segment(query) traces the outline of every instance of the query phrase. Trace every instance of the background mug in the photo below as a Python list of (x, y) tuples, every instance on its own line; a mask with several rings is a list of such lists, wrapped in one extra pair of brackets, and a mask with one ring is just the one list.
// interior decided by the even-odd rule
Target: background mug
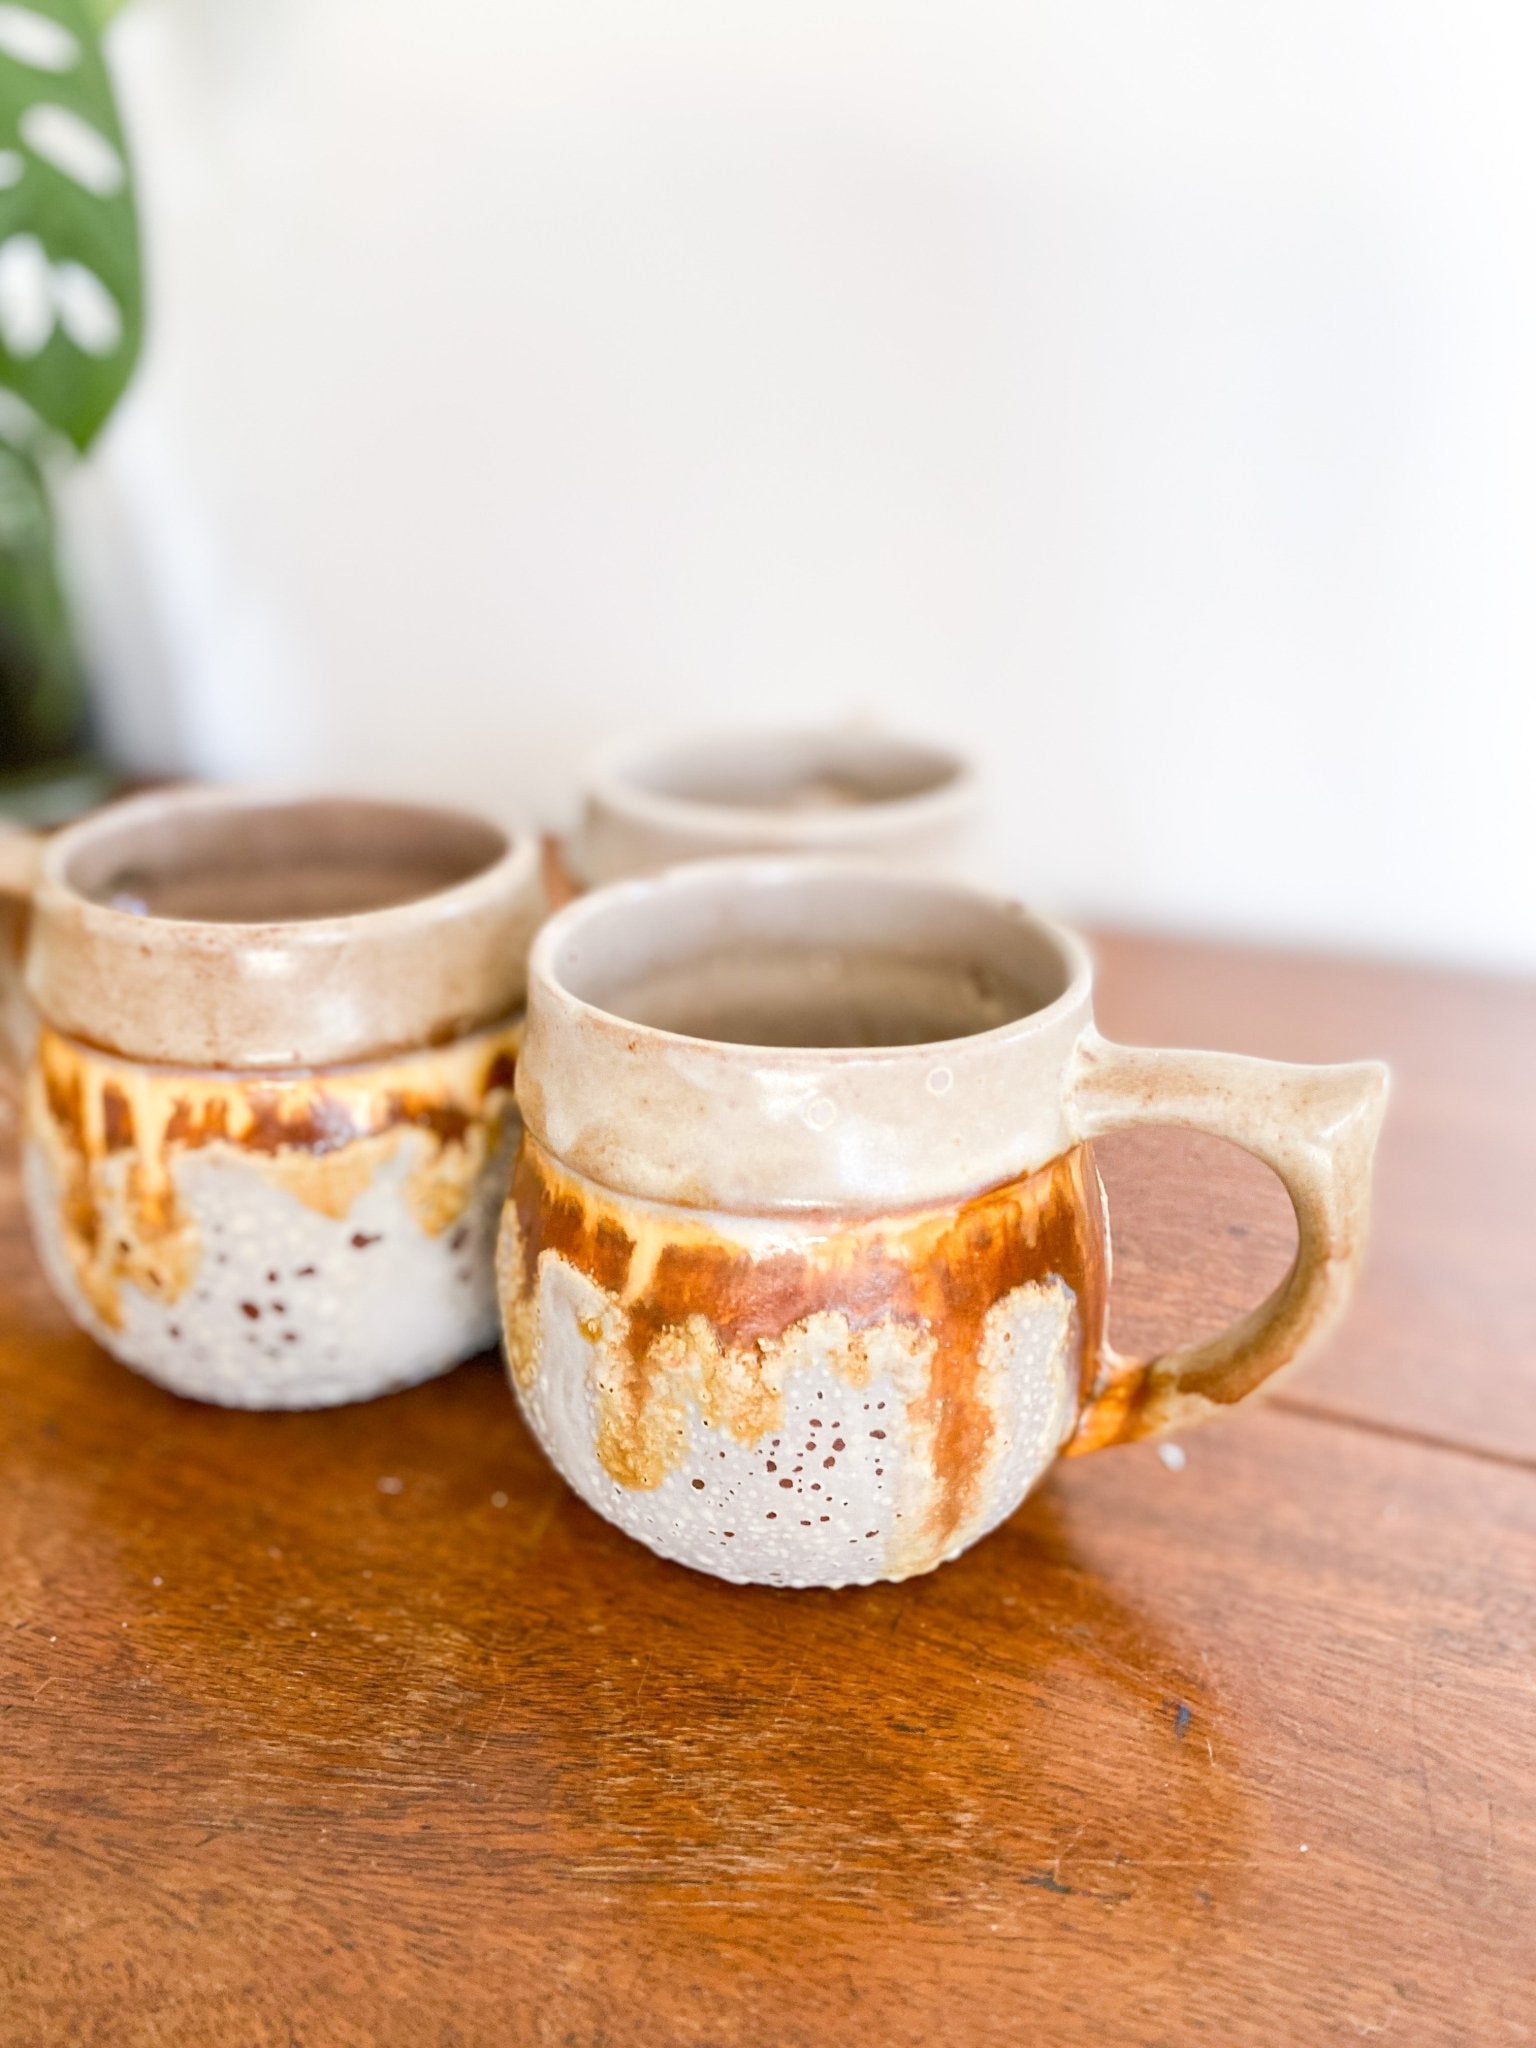
[[(588, 1504), (663, 1555), (732, 1580), (828, 1586), (906, 1577), (951, 1558), (1009, 1514), (1056, 1457), (1204, 1421), (1301, 1356), (1341, 1312), (1364, 1247), (1371, 1164), (1386, 1092), (1380, 1064), (1303, 1068), (1215, 1053), (1125, 1049), (1102, 1040), (1092, 1024), (1090, 961), (1080, 941), (1004, 900), (950, 884), (844, 862), (710, 862), (593, 892), (547, 923), (531, 952), (528, 1032), (516, 1082), (526, 1127), (497, 1254), (508, 1360), (524, 1415), (554, 1464)], [(1300, 1245), (1292, 1271), (1268, 1301), (1216, 1339), (1148, 1361), (1119, 1358), (1106, 1341), (1109, 1236), (1090, 1139), (1144, 1121), (1181, 1125), (1237, 1141), (1278, 1172), (1296, 1208)]]
[(361, 1398), (427, 1378), (495, 1339), (493, 1238), (517, 1126), (512, 1088), (529, 940), (543, 908), (536, 846), (460, 812), (350, 799), (300, 800), (183, 788), (115, 804), (43, 842), (12, 831), (0, 839), (0, 883), (23, 939), (25, 999), (7, 990), (11, 1054), (24, 1079), (24, 1186), (35, 1242), (52, 1284), (79, 1323), (120, 1359), (180, 1393), (241, 1407), (306, 1408)]
[(947, 873), (966, 873), (974, 857), (980, 792), (969, 761), (951, 749), (857, 725), (830, 728), (749, 730), (618, 750), (599, 763), (588, 778), (583, 819), (568, 856), (572, 880), (579, 887), (647, 873), (684, 861), (747, 853), (820, 853), (896, 862)]

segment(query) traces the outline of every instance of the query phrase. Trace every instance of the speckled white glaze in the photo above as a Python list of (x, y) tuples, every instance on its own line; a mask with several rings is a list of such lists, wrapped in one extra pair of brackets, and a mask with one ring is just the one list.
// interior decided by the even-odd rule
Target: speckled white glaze
[(244, 1408), (309, 1408), (371, 1397), (442, 1372), (495, 1340), (494, 1241), (499, 1210), (520, 1127), (509, 1087), (520, 1021), (445, 1046), (316, 1075), (222, 1075), (129, 1063), (44, 1032), (24, 1099), (24, 1185), (35, 1242), (48, 1277), (76, 1320), (118, 1359), (182, 1394)]
[[(971, 1509), (935, 1551), (925, 1537), (936, 1485), (931, 1447), (918, 1424), (934, 1339), (905, 1321), (885, 1320), (853, 1333), (843, 1314), (812, 1315), (788, 1331), (772, 1364), (783, 1398), (777, 1421), (745, 1440), (687, 1394), (678, 1403), (676, 1457), (655, 1487), (625, 1485), (606, 1469), (598, 1452), (603, 1384), (624, 1369), (619, 1309), (581, 1270), (548, 1252), (539, 1261), (537, 1300), (532, 1309), (538, 1369), (514, 1383), (529, 1426), (569, 1485), (592, 1506), (660, 1555), (738, 1583), (834, 1587), (901, 1578), (955, 1556), (1012, 1512), (1056, 1456), (1077, 1418), (1081, 1345), (1074, 1295), (1059, 1277), (1014, 1288), (989, 1309), (983, 1331), (979, 1390), (994, 1418), (988, 1453)], [(687, 1220), (726, 1235), (758, 1259), (814, 1257), (824, 1230), (713, 1215)]]
[[(226, 1406), (259, 1409), (309, 1409), (370, 1398), (431, 1378), (495, 1341), (497, 1320), (491, 1269), (496, 1222), (518, 1126), (514, 1117), (498, 1143), (455, 1225), (435, 1235), (424, 1230), (404, 1189), (426, 1162), (432, 1141), (420, 1131), (401, 1132), (395, 1150), (341, 1218), (319, 1213), (239, 1154), (209, 1152), (184, 1161), (178, 1171), (178, 1192), (202, 1248), (197, 1271), (185, 1293), (173, 1301), (124, 1285), (119, 1327), (105, 1323), (79, 1284), (61, 1221), (61, 1190), (49, 1155), (37, 1141), (25, 1145), (24, 1185), (35, 1242), (49, 1280), (78, 1323), (117, 1358), (176, 1393)], [(110, 1164), (108, 1202), (119, 1213), (130, 1159), (125, 1154)]]
[[(529, 1425), (568, 1481), (598, 1511), (665, 1556), (726, 1578), (805, 1587), (904, 1577), (951, 1558), (1010, 1513), (1057, 1455), (1185, 1427), (1218, 1413), (1309, 1350), (1341, 1313), (1364, 1247), (1371, 1161), (1386, 1090), (1379, 1065), (1295, 1068), (1228, 1055), (1117, 1048), (1093, 1029), (1090, 962), (1080, 942), (1010, 903), (955, 884), (841, 861), (801, 859), (706, 862), (595, 891), (548, 923), (531, 953), (528, 1031), (516, 1085), (527, 1128), (501, 1233), (498, 1268), (508, 1362)], [(1295, 1267), (1267, 1302), (1215, 1339), (1147, 1361), (1118, 1357), (1107, 1341), (1108, 1234), (1088, 1139), (1148, 1120), (1204, 1130), (1245, 1145), (1281, 1175), (1298, 1214)], [(915, 1037), (889, 1020), (927, 1017), (956, 1035)]]

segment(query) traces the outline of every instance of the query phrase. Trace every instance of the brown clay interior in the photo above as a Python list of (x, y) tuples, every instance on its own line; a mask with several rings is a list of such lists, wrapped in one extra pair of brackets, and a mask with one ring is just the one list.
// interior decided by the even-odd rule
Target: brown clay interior
[(971, 1036), (1028, 1016), (1061, 996), (1070, 975), (1041, 930), (941, 886), (897, 902), (877, 884), (863, 889), (840, 870), (834, 878), (803, 877), (792, 890), (748, 888), (615, 907), (582, 934), (560, 965), (561, 977), (573, 994), (634, 1023), (720, 1043), (811, 1048), (918, 1045)]
[(491, 824), (457, 814), (415, 806), (332, 798), (180, 810), (123, 820), (119, 829), (88, 839), (71, 862), (67, 879), (84, 895), (109, 906), (159, 918), (221, 923), (264, 923), (342, 917), (418, 900), (465, 882), (494, 864), (507, 850), (507, 838)]

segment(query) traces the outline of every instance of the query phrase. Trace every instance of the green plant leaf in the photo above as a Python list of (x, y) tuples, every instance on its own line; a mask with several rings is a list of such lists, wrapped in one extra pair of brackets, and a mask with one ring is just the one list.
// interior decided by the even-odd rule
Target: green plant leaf
[(0, 440), (0, 776), (47, 765), (67, 757), (83, 743), (87, 727), (85, 687), (66, 602), (56, 566), (52, 511), (45, 476), (29, 454)]
[(44, 421), (83, 451), (105, 421), (130, 377), (142, 339), (142, 293), (139, 240), (130, 166), (93, 11), (102, 0), (0, 0), (0, 384), (14, 391)]

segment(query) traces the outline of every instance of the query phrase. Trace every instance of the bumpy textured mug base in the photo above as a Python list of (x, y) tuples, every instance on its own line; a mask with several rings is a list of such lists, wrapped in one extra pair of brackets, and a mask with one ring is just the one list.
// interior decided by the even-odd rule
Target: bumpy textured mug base
[(48, 1279), (77, 1321), (119, 1360), (178, 1394), (237, 1408), (310, 1409), (370, 1398), (433, 1378), (496, 1340), (496, 1312), (487, 1284), (497, 1200), (493, 1184), (473, 1199), (451, 1233), (436, 1239), (424, 1235), (401, 1192), (420, 1142), (406, 1145), (340, 1220), (317, 1213), (239, 1164), (213, 1159), (190, 1161), (179, 1176), (182, 1199), (197, 1218), (203, 1250), (200, 1273), (187, 1293), (171, 1301), (126, 1289), (116, 1327), (105, 1324), (79, 1285), (60, 1219), (57, 1182), (41, 1148), (29, 1147), (24, 1174), (35, 1239)]
[(604, 1358), (600, 1342), (582, 1331), (603, 1320), (605, 1305), (584, 1277), (553, 1259), (543, 1266), (538, 1311), (546, 1334), (541, 1370), (518, 1396), (529, 1426), (569, 1485), (601, 1514), (663, 1557), (729, 1581), (799, 1588), (862, 1585), (918, 1575), (959, 1554), (1009, 1515), (1052, 1462), (1076, 1416), (1077, 1351), (1073, 1297), (1061, 1280), (1019, 1287), (992, 1310), (982, 1351), (985, 1372), (1028, 1390), (1023, 1399), (998, 1399), (1006, 1415), (992, 1447), (985, 1511), (967, 1523), (962, 1539), (935, 1551), (924, 1543), (928, 1463), (912, 1415), (925, 1365), (910, 1332), (890, 1322), (865, 1332), (853, 1348), (845, 1317), (820, 1316), (792, 1333), (784, 1348), (781, 1415), (769, 1431), (745, 1444), (688, 1405), (680, 1424), (685, 1439), (676, 1463), (653, 1489), (627, 1487), (605, 1470), (597, 1450)]
[(664, 1557), (736, 1583), (832, 1587), (908, 1578), (955, 1556), (1010, 1514), (1056, 1456), (1078, 1417), (1084, 1358), (1079, 1296), (1098, 1220), (1096, 1179), (1078, 1158), (956, 1210), (842, 1223), (707, 1215), (619, 1198), (559, 1169), (528, 1140), (522, 1153), (498, 1248), (499, 1280), (512, 1381), (529, 1427), (573, 1490), (618, 1527)]
[(309, 1409), (373, 1397), (433, 1377), (496, 1340), (493, 1253), (498, 1207), (519, 1128), (509, 1093), (516, 1032), (500, 1032), (369, 1068), (290, 1078), (217, 1077), (131, 1068), (48, 1034), (29, 1090), (24, 1180), (35, 1243), (51, 1283), (76, 1320), (120, 1361), (179, 1394), (243, 1409)]

